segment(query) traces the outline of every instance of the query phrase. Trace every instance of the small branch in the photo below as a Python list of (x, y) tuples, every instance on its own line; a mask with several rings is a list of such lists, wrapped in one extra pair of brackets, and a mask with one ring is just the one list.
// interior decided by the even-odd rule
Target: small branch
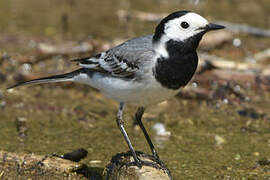
[[(206, 53), (199, 53), (199, 71), (208, 63), (210, 63), (213, 67), (226, 70), (224, 69), (235, 71), (252, 71), (258, 73), (263, 76), (269, 76), (270, 74), (270, 66), (268, 65), (261, 64), (257, 63), (251, 63), (239, 62), (235, 62), (235, 61), (220, 57)], [(256, 61), (258, 56), (255, 56), (255, 59)]]
[(118, 18), (122, 21), (126, 22), (126, 20), (130, 18), (134, 18), (140, 20), (140, 21), (155, 22), (159, 21), (167, 15), (166, 13), (161, 14), (153, 13), (138, 11), (132, 11), (122, 10), (118, 10), (117, 13)]
[(259, 62), (261, 62), (266, 60), (270, 60), (270, 48), (267, 48), (269, 49), (265, 49), (264, 51), (259, 52), (254, 55), (254, 59)]
[(38, 50), (41, 54), (52, 55), (63, 55), (76, 54), (89, 52), (93, 51), (93, 45), (89, 42), (78, 43), (72, 42), (68, 42), (58, 45), (53, 45), (45, 43), (39, 43), (37, 48)]
[(264, 66), (266, 65), (248, 63), (240, 62), (236, 62), (232, 60), (227, 59), (222, 57), (214, 56), (216, 55), (211, 55), (207, 53), (199, 53), (199, 66), (203, 66), (206, 62), (206, 61), (211, 63), (211, 64), (217, 68), (224, 69), (238, 70), (239, 71), (248, 70), (252, 69), (261, 70), (266, 67)]
[[(227, 27), (225, 28), (235, 33), (245, 33), (257, 36), (264, 37), (270, 37), (270, 30), (260, 28), (256, 27), (253, 27), (249, 25), (243, 24), (238, 24), (225, 21), (218, 21), (216, 22), (223, 25)], [(160, 21), (163, 18), (170, 13), (163, 13), (161, 14), (153, 13), (138, 11), (133, 11), (119, 10), (117, 13), (118, 16), (120, 20), (125, 20), (131, 18), (137, 19), (141, 21), (154, 22)]]
[(217, 23), (221, 24), (225, 26), (226, 26), (226, 28), (233, 32), (238, 33), (245, 33), (257, 36), (264, 37), (270, 37), (270, 30), (251, 26), (246, 24), (238, 24), (225, 21), (217, 21)]
[(212, 32), (205, 35), (202, 40), (199, 46), (199, 49), (204, 50), (208, 50), (216, 48), (221, 46), (225, 44), (226, 43), (231, 43), (233, 39), (233, 34), (231, 32), (227, 31), (215, 31), (217, 32)]

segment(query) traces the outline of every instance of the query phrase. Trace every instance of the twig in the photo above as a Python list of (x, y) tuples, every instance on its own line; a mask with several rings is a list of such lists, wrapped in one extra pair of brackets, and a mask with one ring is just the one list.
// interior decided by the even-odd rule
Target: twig
[(257, 61), (263, 61), (269, 59), (270, 59), (270, 48), (267, 49), (257, 53), (254, 55), (254, 59)]
[[(264, 37), (270, 37), (270, 30), (260, 28), (251, 26), (246, 24), (238, 24), (225, 21), (217, 21), (217, 23), (224, 25), (229, 30), (236, 33), (240, 33), (241, 32), (246, 33), (257, 36)], [(167, 15), (167, 13), (161, 14), (144, 12), (140, 11), (133, 11), (119, 10), (117, 13), (118, 17), (123, 20), (126, 19), (131, 18), (135, 18), (141, 21), (145, 21), (152, 22), (160, 21), (163, 17)]]
[(217, 21), (217, 23), (221, 24), (225, 26), (226, 26), (226, 28), (233, 32), (237, 33), (244, 32), (242, 33), (247, 33), (253, 35), (263, 37), (270, 37), (270, 30), (260, 28), (251, 26), (246, 24), (238, 24), (225, 21)]
[(38, 50), (41, 54), (52, 55), (66, 55), (73, 54), (84, 53), (93, 51), (93, 45), (89, 42), (84, 42), (80, 44), (78, 44), (74, 42), (68, 42), (63, 44), (57, 45), (52, 45), (44, 43), (40, 43), (38, 46)]
[(211, 64), (217, 68), (224, 69), (228, 69), (241, 71), (253, 69), (254, 70), (258, 70), (258, 71), (263, 69), (264, 67), (265, 69), (265, 65), (248, 63), (239, 62), (235, 62), (235, 61), (220, 57), (213, 55), (211, 55), (207, 53), (199, 53), (199, 58), (200, 58), (199, 62), (199, 66), (203, 66), (206, 62), (206, 61), (211, 63)]
[(0, 178), (3, 176), (4, 172), (3, 170), (0, 174)]

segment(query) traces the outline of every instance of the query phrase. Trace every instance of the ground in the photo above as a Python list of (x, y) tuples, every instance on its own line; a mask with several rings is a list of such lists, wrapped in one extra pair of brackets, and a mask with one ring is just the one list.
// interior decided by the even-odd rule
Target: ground
[[(156, 23), (142, 22), (133, 18), (127, 22), (122, 22), (117, 19), (117, 9), (123, 9), (162, 13), (185, 8), (199, 12), (211, 20), (224, 20), (237, 23), (244, 23), (262, 28), (269, 28), (269, 10), (270, 6), (268, 0), (235, 2), (227, 1), (221, 3), (201, 0), (197, 7), (188, 1), (183, 2), (173, 1), (166, 3), (162, 1), (129, 1), (125, 2), (119, 1), (83, 1), (79, 3), (75, 1), (32, 1), (0, 2), (0, 140), (0, 150), (18, 153), (32, 153), (43, 156), (54, 153), (61, 154), (69, 152), (79, 148), (85, 148), (88, 152), (88, 156), (80, 162), (100, 173), (113, 155), (128, 150), (123, 138), (115, 122), (115, 117), (118, 103), (106, 98), (96, 90), (84, 85), (77, 85), (69, 83), (61, 83), (19, 88), (7, 92), (5, 88), (20, 80), (24, 80), (42, 76), (67, 72), (78, 67), (69, 60), (74, 58), (91, 55), (112, 45), (116, 39), (121, 39), (147, 33), (151, 33)], [(161, 104), (148, 107), (144, 119), (145, 124), (162, 159), (176, 179), (233, 179), (270, 179), (270, 110), (270, 95), (268, 86), (261, 87), (235, 81), (229, 83), (240, 88), (244, 98), (238, 98), (235, 94), (227, 93), (225, 97), (205, 99), (192, 98), (188, 99), (180, 95)], [(269, 38), (261, 38), (242, 33), (232, 35), (242, 41), (242, 47), (238, 48), (228, 43), (206, 52), (229, 59), (238, 62), (247, 62), (245, 58), (270, 47)], [(51, 46), (65, 44), (71, 41), (76, 43), (87, 42), (94, 46), (85, 53), (67, 53), (46, 54), (40, 50), (40, 44), (44, 43)], [(142, 134), (133, 127), (133, 116), (136, 107), (128, 106), (125, 112), (125, 125), (136, 150), (151, 153)], [(16, 170), (17, 165), (12, 164), (8, 167), (3, 162), (0, 166), (0, 178), (14, 178), (22, 175)], [(171, 136), (158, 136), (152, 127), (158, 122), (162, 123)], [(220, 87), (213, 82), (208, 88), (212, 89)], [(160, 3), (163, 7), (157, 6), (153, 6), (153, 3)], [(263, 63), (266, 68), (269, 60)], [(9, 169), (13, 169), (12, 173), (7, 173)], [(26, 7), (32, 11), (25, 11)], [(189, 87), (195, 85), (190, 82)], [(196, 83), (200, 87), (200, 82)]]

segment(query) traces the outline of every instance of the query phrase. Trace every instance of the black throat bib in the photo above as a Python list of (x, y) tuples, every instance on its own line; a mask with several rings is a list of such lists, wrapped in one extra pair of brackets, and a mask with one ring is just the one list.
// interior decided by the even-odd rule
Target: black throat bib
[(204, 33), (202, 33), (190, 38), (183, 42), (175, 41), (170, 39), (166, 44), (166, 48), (168, 52), (169, 56), (168, 58), (160, 57), (158, 58), (155, 66), (153, 70), (154, 75), (156, 79), (162, 86), (167, 88), (176, 90), (186, 85), (191, 79), (195, 72), (197, 68), (198, 62), (198, 57), (196, 51), (196, 49)]

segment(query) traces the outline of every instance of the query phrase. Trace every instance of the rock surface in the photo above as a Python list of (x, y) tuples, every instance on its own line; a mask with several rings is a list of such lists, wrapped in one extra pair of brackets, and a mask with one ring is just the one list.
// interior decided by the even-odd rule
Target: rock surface
[(67, 176), (69, 179), (78, 179), (80, 175), (74, 173), (82, 167), (81, 164), (55, 157), (51, 156), (44, 156), (31, 154), (19, 153), (15, 153), (3, 151), (0, 151), (0, 179), (14, 179), (12, 178), (21, 179), (25, 179), (29, 178), (34, 179), (46, 179), (50, 178), (57, 179), (62, 179)]
[(128, 153), (121, 153), (114, 156), (111, 161), (106, 167), (103, 173), (104, 177), (106, 177), (106, 180), (172, 180), (172, 176), (171, 176), (170, 172), (161, 161), (156, 160), (153, 156), (141, 153), (142, 152), (136, 152), (139, 158), (144, 161), (149, 162), (153, 165), (144, 165), (140, 168), (131, 163), (134, 162), (133, 158), (130, 152)]

